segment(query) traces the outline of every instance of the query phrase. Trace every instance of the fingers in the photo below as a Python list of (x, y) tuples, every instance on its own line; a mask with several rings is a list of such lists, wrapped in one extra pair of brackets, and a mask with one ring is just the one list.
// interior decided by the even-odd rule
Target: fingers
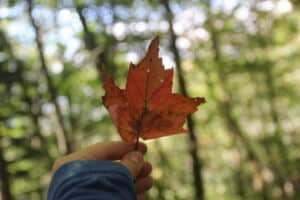
[(152, 166), (148, 161), (144, 161), (144, 162), (143, 166), (138, 175), (136, 179), (135, 188), (138, 195), (138, 200), (142, 200), (146, 199), (145, 193), (151, 188), (153, 183), (152, 184), (152, 179), (150, 176), (150, 174), (152, 170)]
[(119, 162), (129, 169), (130, 172), (135, 179), (136, 177), (135, 188), (136, 192), (138, 195), (138, 200), (141, 199), (141, 200), (145, 199), (145, 195), (141, 193), (144, 193), (151, 188), (153, 183), (152, 178), (150, 174), (152, 170), (152, 165), (147, 161), (143, 161), (143, 155), (139, 152), (131, 152), (127, 154), (126, 154), (122, 160)]
[(138, 194), (137, 197), (138, 200), (146, 200), (146, 196), (145, 193), (140, 193), (142, 194)]
[(135, 185), (135, 189), (137, 194), (144, 193), (151, 188), (153, 184), (153, 180), (151, 176), (147, 176), (142, 178), (137, 179)]
[(132, 151), (134, 152), (130, 152), (124, 156), (120, 162), (123, 165), (128, 169), (133, 177), (134, 178), (136, 178), (138, 174), (139, 174), (144, 164), (143, 157), (143, 156), (140, 152), (136, 151)]
[(145, 160), (142, 168), (137, 176), (137, 178), (140, 178), (150, 175), (150, 174), (152, 170), (152, 164), (151, 166), (150, 162), (146, 161)]
[[(53, 172), (57, 170), (59, 167), (68, 162), (74, 161), (77, 160), (118, 160), (122, 158), (123, 156), (129, 152), (134, 150), (134, 148), (135, 144), (131, 143), (127, 143), (122, 141), (114, 141), (116, 142), (101, 143), (97, 143), (88, 147), (85, 148), (79, 151), (68, 155), (56, 160), (53, 167)], [(146, 144), (140, 143), (139, 142), (137, 151), (138, 151), (143, 154), (145, 154), (147, 150)]]
[[(84, 149), (81, 153), (89, 157), (87, 158), (89, 159), (102, 160), (118, 160), (122, 158), (123, 156), (129, 152), (134, 150), (134, 146), (136, 146), (132, 143), (128, 143), (121, 141), (117, 141), (119, 142), (99, 143), (95, 144), (88, 147)], [(139, 143), (138, 148), (137, 150), (144, 154), (147, 150), (147, 148), (145, 144), (141, 143)]]

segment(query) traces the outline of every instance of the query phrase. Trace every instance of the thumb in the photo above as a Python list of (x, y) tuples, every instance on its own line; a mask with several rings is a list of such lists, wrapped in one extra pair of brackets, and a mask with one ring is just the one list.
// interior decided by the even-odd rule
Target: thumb
[(136, 177), (139, 173), (142, 168), (144, 162), (143, 161), (143, 157), (142, 153), (141, 153), (137, 151), (132, 151), (134, 152), (130, 152), (125, 155), (120, 162), (123, 165), (128, 169), (133, 177), (136, 178)]

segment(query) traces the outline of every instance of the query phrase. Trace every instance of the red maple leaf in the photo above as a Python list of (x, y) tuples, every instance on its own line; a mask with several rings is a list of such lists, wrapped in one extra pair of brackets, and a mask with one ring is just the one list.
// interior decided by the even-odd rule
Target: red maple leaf
[(123, 140), (129, 142), (133, 142), (140, 137), (144, 139), (149, 139), (187, 132), (183, 128), (186, 117), (190, 114), (196, 111), (199, 104), (205, 103), (205, 99), (201, 97), (195, 98), (186, 97), (180, 94), (176, 94), (172, 93), (172, 87), (173, 69), (164, 69), (161, 58), (159, 58), (158, 51), (159, 39), (155, 38), (151, 43), (145, 57), (136, 65), (130, 64), (127, 80), (126, 89), (121, 89), (116, 86), (112, 78), (108, 75), (103, 68), (103, 72), (105, 95), (103, 98), (103, 103), (110, 113), (113, 122)]

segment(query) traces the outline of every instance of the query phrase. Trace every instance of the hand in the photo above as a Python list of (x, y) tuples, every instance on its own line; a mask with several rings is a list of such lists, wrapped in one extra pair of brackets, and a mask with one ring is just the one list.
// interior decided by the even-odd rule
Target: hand
[(152, 186), (152, 179), (150, 175), (152, 168), (151, 164), (143, 159), (143, 155), (146, 153), (147, 149), (146, 145), (140, 142), (136, 151), (134, 151), (134, 144), (124, 143), (126, 142), (119, 142), (97, 143), (81, 150), (65, 156), (56, 160), (53, 166), (53, 173), (60, 167), (64, 164), (72, 161), (79, 160), (105, 160), (118, 161), (128, 169), (135, 180), (135, 189), (139, 200), (145, 199), (145, 192), (149, 190)]

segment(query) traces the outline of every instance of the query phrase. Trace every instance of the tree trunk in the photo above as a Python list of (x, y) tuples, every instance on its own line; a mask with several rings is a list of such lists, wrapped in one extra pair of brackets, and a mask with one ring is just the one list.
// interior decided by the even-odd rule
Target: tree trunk
[(101, 48), (100, 49), (98, 45), (94, 34), (89, 28), (85, 18), (82, 12), (85, 5), (81, 4), (77, 4), (76, 7), (76, 11), (79, 17), (84, 33), (84, 40), (86, 49), (88, 49), (94, 56), (96, 69), (97, 69), (99, 77), (101, 77), (102, 70), (100, 69), (103, 67), (110, 67), (110, 70), (107, 70), (113, 72), (115, 69), (114, 64), (109, 61), (108, 58), (109, 57), (108, 52), (107, 46), (105, 45)]
[(4, 200), (13, 200), (13, 197), (11, 192), (10, 183), (10, 176), (8, 170), (8, 164), (4, 157), (4, 154), (1, 142), (1, 137), (0, 139), (0, 168), (1, 190), (1, 199)]
[(279, 160), (272, 160), (277, 164), (274, 167), (276, 171), (277, 177), (277, 181), (281, 188), (282, 192), (282, 196), (285, 200), (290, 198), (287, 194), (284, 187), (287, 175), (285, 175), (284, 171), (289, 171), (287, 170), (282, 170), (289, 166), (289, 153), (286, 148), (282, 140), (281, 134), (283, 134), (283, 129), (282, 129), (276, 105), (276, 98), (275, 87), (272, 72), (270, 68), (270, 66), (265, 66), (265, 69), (264, 76), (267, 89), (268, 100), (270, 108), (270, 113), (272, 122), (275, 128), (274, 135), (275, 142), (274, 142), (277, 149), (277, 153), (281, 156)]
[(289, 153), (286, 148), (282, 140), (281, 134), (284, 134), (283, 129), (282, 129), (278, 110), (276, 104), (276, 92), (274, 80), (272, 72), (270, 66), (265, 66), (265, 71), (264, 75), (267, 88), (268, 99), (270, 108), (270, 112), (271, 118), (275, 128), (275, 140), (277, 144), (278, 148), (278, 153), (280, 153), (282, 159), (284, 164), (287, 165), (289, 164)]
[(43, 45), (41, 37), (39, 28), (33, 17), (32, 12), (33, 8), (33, 4), (32, 0), (27, 0), (28, 6), (28, 12), (31, 23), (32, 26), (35, 32), (35, 40), (37, 47), (41, 64), (42, 70), (46, 78), (47, 84), (50, 94), (52, 103), (54, 104), (55, 108), (58, 125), (58, 128), (56, 132), (56, 136), (59, 150), (63, 154), (67, 154), (71, 152), (72, 151), (70, 141), (69, 143), (67, 130), (64, 124), (61, 110), (57, 100), (57, 92), (52, 80), (47, 66), (43, 48)]
[(30, 117), (32, 121), (33, 125), (33, 136), (34, 136), (38, 137), (42, 145), (46, 145), (46, 141), (41, 132), (39, 124), (40, 106), (39, 104), (38, 106), (38, 110), (33, 109), (34, 107), (34, 103), (35, 103), (28, 93), (28, 87), (26, 82), (24, 79), (24, 67), (25, 69), (24, 63), (16, 58), (13, 57), (12, 59), (16, 62), (18, 73), (19, 71), (20, 77), (20, 84), (22, 88), (24, 95), (24, 99), (28, 106), (28, 112), (30, 113)]
[[(200, 158), (198, 154), (198, 149), (199, 149), (197, 141), (197, 137), (195, 133), (194, 122), (191, 116), (188, 116), (187, 121), (187, 125), (189, 133), (188, 135), (189, 137), (189, 143), (190, 151), (189, 151), (192, 158), (193, 166), (194, 181), (195, 195), (195, 199), (199, 200), (203, 200), (205, 197), (204, 190), (204, 186), (202, 174), (202, 163)], [(173, 14), (170, 8), (169, 1), (167, 0), (161, 0), (162, 3), (166, 11), (166, 17), (169, 24), (170, 30), (170, 43), (171, 47), (170, 48), (173, 53), (176, 65), (177, 72), (180, 91), (183, 95), (188, 96), (188, 93), (186, 87), (186, 82), (183, 75), (183, 71), (181, 65), (181, 59), (178, 48), (177, 48), (176, 44), (177, 36), (174, 31), (173, 26)]]
[[(38, 137), (42, 146), (46, 144), (46, 140), (45, 139), (41, 133), (41, 130), (39, 124), (40, 106), (38, 106), (38, 110), (34, 109), (34, 101), (30, 96), (28, 93), (28, 84), (27, 84), (25, 79), (24, 78), (24, 73), (25, 65), (23, 61), (19, 59), (15, 56), (14, 51), (11, 44), (7, 39), (4, 32), (1, 29), (0, 32), (2, 41), (5, 45), (8, 52), (8, 54), (17, 67), (16, 73), (18, 73), (19, 80), (18, 80), (22, 88), (24, 95), (24, 100), (26, 104), (27, 102), (28, 108), (28, 113), (30, 113), (30, 117), (32, 121), (33, 127), (33, 134), (31, 135)], [(45, 149), (47, 155), (48, 153), (46, 148), (46, 150)]]
[[(275, 148), (280, 156), (279, 162), (277, 159), (273, 159), (274, 165), (272, 168), (275, 172), (277, 176), (276, 175), (276, 180), (282, 192), (281, 198), (285, 199), (289, 199), (291, 197), (285, 192), (285, 187), (286, 177), (289, 176), (283, 172), (290, 171), (286, 168), (289, 166), (289, 153), (287, 149), (282, 140), (281, 134), (283, 134), (283, 128), (282, 130), (278, 109), (276, 105), (276, 94), (275, 81), (272, 72), (271, 68), (273, 63), (269, 63), (265, 66), (263, 66), (265, 70), (264, 69), (263, 75), (265, 80), (265, 84), (267, 89), (266, 93), (267, 93), (268, 102), (270, 107), (270, 114), (272, 122), (275, 128), (274, 135), (273, 133), (274, 139)], [(264, 42), (259, 44), (264, 52), (268, 52), (268, 47), (272, 42), (269, 35), (272, 31), (272, 29), (264, 26), (265, 30), (259, 25), (257, 36), (262, 38)], [(259, 24), (259, 19), (255, 21)], [(269, 24), (272, 24), (271, 20)]]
[[(233, 137), (237, 136), (245, 148), (248, 161), (251, 161), (253, 168), (253, 173), (255, 173), (259, 176), (262, 177), (262, 172), (263, 166), (261, 162), (260, 158), (244, 132), (240, 126), (238, 122), (232, 114), (232, 109), (233, 107), (231, 103), (229, 91), (227, 87), (227, 77), (223, 67), (221, 64), (221, 54), (219, 44), (219, 39), (218, 34), (213, 25), (211, 14), (210, 9), (208, 12), (208, 28), (210, 32), (212, 44), (212, 50), (214, 54), (214, 58), (216, 66), (217, 75), (221, 91), (223, 96), (220, 100), (215, 94), (214, 96), (218, 102), (218, 107), (223, 117), (225, 124), (230, 131), (233, 135)], [(261, 177), (262, 185), (261, 189), (262, 193), (262, 199), (269, 199), (264, 180)]]

